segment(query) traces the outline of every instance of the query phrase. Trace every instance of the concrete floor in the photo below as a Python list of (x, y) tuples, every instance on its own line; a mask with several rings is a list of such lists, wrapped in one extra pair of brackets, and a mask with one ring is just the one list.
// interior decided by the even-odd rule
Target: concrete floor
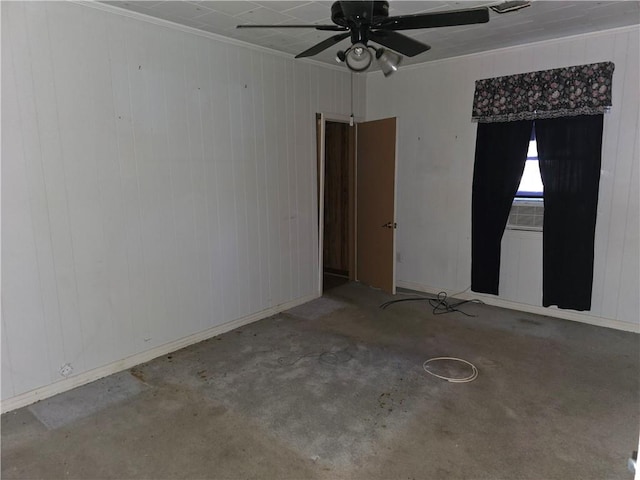
[[(179, 351), (130, 370), (2, 416), (2, 478), (141, 478), (344, 479), (631, 479), (626, 460), (638, 444), (639, 408), (639, 335), (480, 305), (466, 305), (461, 308), (475, 318), (458, 313), (434, 316), (426, 302), (405, 302), (381, 311), (378, 306), (390, 296), (354, 283), (334, 288), (321, 299)], [(480, 374), (472, 383), (448, 383), (423, 372), (422, 362), (435, 356), (456, 356), (475, 363)], [(468, 372), (461, 368), (449, 367), (441, 371), (464, 376)]]

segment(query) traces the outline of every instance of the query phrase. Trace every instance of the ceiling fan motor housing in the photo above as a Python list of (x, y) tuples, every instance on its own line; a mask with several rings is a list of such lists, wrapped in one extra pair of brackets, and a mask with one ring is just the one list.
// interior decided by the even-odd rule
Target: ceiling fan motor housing
[(349, 28), (351, 32), (351, 40), (352, 44), (359, 43), (367, 44), (369, 27), (378, 23), (388, 18), (389, 14), (389, 6), (388, 1), (383, 1), (364, 2), (360, 1), (335, 1), (331, 8), (331, 19), (336, 25)]

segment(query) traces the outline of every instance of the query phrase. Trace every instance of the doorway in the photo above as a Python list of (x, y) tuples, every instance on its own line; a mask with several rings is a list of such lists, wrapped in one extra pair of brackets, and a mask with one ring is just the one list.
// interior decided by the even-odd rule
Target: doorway
[(395, 238), (397, 225), (395, 219), (395, 182), (397, 126), (395, 117), (350, 125), (348, 118), (327, 118), (322, 114), (317, 114), (318, 216), (319, 294), (348, 281), (357, 281), (395, 295)]
[(354, 128), (345, 122), (335, 121), (326, 121), (324, 125), (324, 174), (322, 208), (323, 235), (322, 242), (322, 288), (323, 292), (355, 279), (355, 141)]

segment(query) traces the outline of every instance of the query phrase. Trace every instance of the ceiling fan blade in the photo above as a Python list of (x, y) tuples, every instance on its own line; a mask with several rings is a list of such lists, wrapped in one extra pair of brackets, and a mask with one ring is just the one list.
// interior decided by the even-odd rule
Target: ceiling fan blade
[(349, 32), (345, 33), (342, 33), (328, 38), (299, 54), (294, 58), (300, 58), (313, 56), (338, 43), (344, 39), (350, 36)]
[(248, 24), (246, 25), (237, 25), (236, 28), (240, 29), (263, 28), (272, 28), (285, 29), (290, 28), (294, 29), (301, 28), (312, 28), (317, 30), (326, 31), (344, 31), (348, 30), (348, 28), (335, 25), (302, 25), (304, 24), (296, 25), (297, 24), (289, 25), (266, 25)]
[(374, 28), (388, 30), (399, 30), (429, 28), (485, 23), (489, 21), (489, 11), (487, 7), (482, 7), (478, 8), (458, 10), (454, 11), (428, 13), (390, 17), (372, 27)]
[(403, 55), (412, 57), (428, 50), (432, 47), (402, 34), (392, 31), (378, 30), (380, 31), (371, 31), (369, 34), (369, 39), (393, 50)]
[(316, 30), (327, 31), (347, 31), (350, 30), (346, 27), (339, 26), (335, 25), (319, 25), (314, 27)]

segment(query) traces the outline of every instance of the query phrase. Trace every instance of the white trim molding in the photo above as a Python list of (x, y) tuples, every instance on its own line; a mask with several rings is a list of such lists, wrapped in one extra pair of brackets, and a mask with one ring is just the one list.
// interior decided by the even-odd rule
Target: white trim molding
[[(105, 4), (98, 1), (74, 0), (70, 0), (71, 3), (100, 10), (118, 15), (135, 19), (163, 27), (181, 31), (229, 44), (247, 48), (256, 51), (270, 54), (286, 58), (290, 60), (294, 60), (294, 55), (267, 47), (262, 46), (222, 35), (209, 32), (156, 17), (153, 17), (143, 13), (118, 7), (110, 4)], [(333, 70), (344, 72), (345, 68), (340, 66), (324, 62), (311, 58), (300, 58), (295, 61), (306, 63)]]
[[(428, 60), (424, 62), (407, 65), (403, 65), (402, 71), (406, 71), (442, 64), (467, 58), (474, 58), (499, 54), (503, 55), (513, 51), (534, 47), (546, 45), (551, 45), (560, 41), (564, 41), (579, 38), (585, 38), (596, 37), (613, 33), (620, 33), (636, 31), (640, 29), (640, 25), (636, 24), (607, 29), (575, 34), (562, 37), (558, 37), (526, 43), (466, 54), (450, 57)], [(370, 75), (377, 72), (371, 70), (363, 73)], [(525, 71), (513, 73), (527, 73)]]
[(320, 296), (316, 294), (312, 294), (261, 311), (208, 329), (203, 331), (165, 344), (154, 348), (91, 370), (74, 375), (60, 381), (29, 391), (2, 401), (0, 410), (2, 414), (34, 403), (103, 378), (112, 374), (120, 372), (162, 356), (216, 336), (287, 310), (308, 302)]

